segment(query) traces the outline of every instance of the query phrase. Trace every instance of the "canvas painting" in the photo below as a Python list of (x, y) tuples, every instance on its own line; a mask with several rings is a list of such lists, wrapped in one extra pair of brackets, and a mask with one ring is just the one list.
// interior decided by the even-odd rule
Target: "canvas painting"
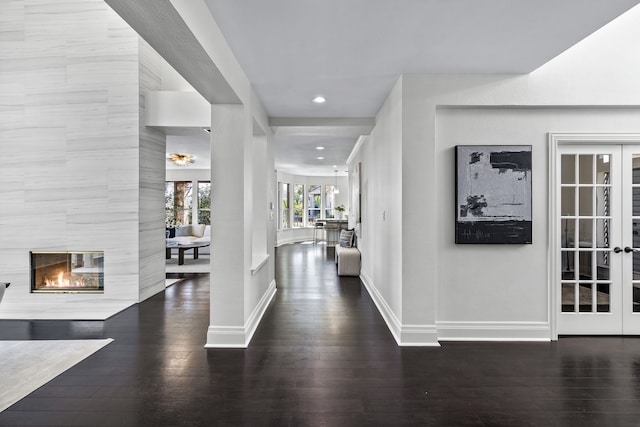
[(458, 145), (456, 149), (456, 217), (455, 242), (459, 244), (532, 244), (532, 185), (531, 181), (532, 159), (532, 147), (524, 145)]

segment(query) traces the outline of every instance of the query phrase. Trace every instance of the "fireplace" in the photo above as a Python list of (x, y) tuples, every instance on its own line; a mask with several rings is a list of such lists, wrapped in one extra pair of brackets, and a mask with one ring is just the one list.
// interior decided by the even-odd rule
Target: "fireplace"
[(104, 293), (104, 252), (92, 251), (85, 252), (31, 252), (31, 293)]

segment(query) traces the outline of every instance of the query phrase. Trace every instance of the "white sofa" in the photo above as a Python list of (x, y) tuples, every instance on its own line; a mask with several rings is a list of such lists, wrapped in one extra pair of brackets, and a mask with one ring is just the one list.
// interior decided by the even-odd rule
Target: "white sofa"
[[(190, 225), (183, 225), (176, 227), (175, 233), (175, 237), (167, 238), (167, 243), (173, 243), (186, 244), (200, 242), (210, 243), (211, 237), (211, 230), (210, 225), (198, 224), (192, 224)], [(209, 246), (198, 249), (200, 254), (210, 254)]]

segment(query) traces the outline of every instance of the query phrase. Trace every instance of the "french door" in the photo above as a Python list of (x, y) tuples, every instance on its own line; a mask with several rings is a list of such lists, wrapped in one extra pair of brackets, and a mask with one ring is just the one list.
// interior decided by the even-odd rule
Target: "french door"
[(640, 144), (608, 145), (558, 145), (560, 215), (559, 228), (560, 261), (559, 282), (559, 297), (558, 334), (640, 334)]

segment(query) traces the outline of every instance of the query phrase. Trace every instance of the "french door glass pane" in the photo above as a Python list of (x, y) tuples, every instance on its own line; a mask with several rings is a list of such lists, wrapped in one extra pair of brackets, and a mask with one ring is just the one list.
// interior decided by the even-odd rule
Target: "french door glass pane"
[(579, 247), (584, 248), (589, 248), (593, 247), (593, 219), (579, 219)]
[(609, 251), (596, 251), (597, 265), (597, 280), (610, 280), (609, 256)]
[(632, 168), (633, 172), (632, 177), (632, 184), (640, 184), (640, 154), (633, 154), (632, 157)]
[(574, 267), (575, 265), (575, 257), (578, 252), (572, 251), (561, 251), (562, 275), (562, 280), (576, 280), (576, 272)]
[(598, 155), (596, 159), (596, 184), (609, 184), (610, 170), (610, 155)]
[(562, 283), (562, 302), (561, 306), (562, 312), (576, 312), (575, 305), (575, 289), (576, 283)]
[(610, 213), (611, 190), (610, 186), (603, 186), (599, 187), (596, 187), (596, 216), (610, 216), (611, 212)]
[(593, 312), (593, 303), (592, 284), (588, 283), (580, 283), (578, 287), (579, 291), (579, 312)]
[(575, 216), (575, 187), (563, 187), (561, 191), (561, 216)]
[(579, 184), (593, 184), (594, 180), (593, 179), (593, 155), (579, 155)]
[(640, 187), (633, 187), (632, 190), (633, 212), (633, 216), (640, 216)]
[(582, 280), (589, 280), (593, 279), (592, 266), (592, 257), (593, 251), (579, 251), (578, 254), (579, 265), (578, 272), (578, 278)]
[(610, 284), (606, 283), (597, 283), (597, 312), (610, 312)]
[(575, 155), (561, 155), (561, 184), (575, 184)]
[(575, 227), (576, 219), (561, 219), (561, 248), (575, 248), (576, 246), (575, 231)]
[(598, 219), (596, 220), (596, 224), (597, 248), (610, 248), (610, 219)]
[(579, 216), (589, 216), (593, 215), (593, 187), (579, 187)]

